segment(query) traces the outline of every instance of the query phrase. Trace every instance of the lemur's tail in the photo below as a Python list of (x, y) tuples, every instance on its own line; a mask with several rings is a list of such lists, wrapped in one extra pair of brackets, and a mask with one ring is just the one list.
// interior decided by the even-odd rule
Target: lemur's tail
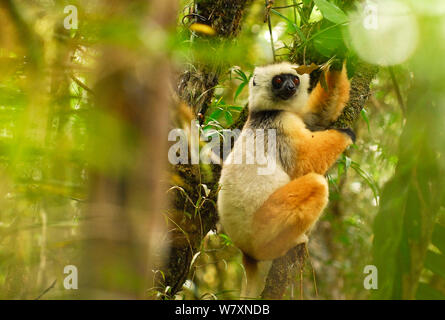
[(271, 261), (258, 261), (244, 254), (243, 255), (243, 263), (246, 274), (246, 279), (243, 279), (241, 294), (241, 299), (258, 299), (263, 291), (265, 284), (265, 280), (271, 265)]

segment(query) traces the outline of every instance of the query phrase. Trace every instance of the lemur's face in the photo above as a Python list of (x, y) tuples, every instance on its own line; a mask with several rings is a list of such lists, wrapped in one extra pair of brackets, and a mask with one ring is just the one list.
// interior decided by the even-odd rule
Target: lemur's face
[(270, 65), (263, 67), (259, 67), (255, 69), (254, 74), (250, 83), (249, 109), (252, 111), (269, 110), (286, 110), (298, 112), (306, 103), (308, 98), (309, 78), (308, 74), (299, 75), (296, 70), (297, 66), (286, 62)]
[(275, 96), (283, 100), (287, 100), (294, 96), (300, 84), (300, 79), (297, 75), (291, 74), (281, 74), (273, 77), (271, 82), (272, 86), (272, 91)]

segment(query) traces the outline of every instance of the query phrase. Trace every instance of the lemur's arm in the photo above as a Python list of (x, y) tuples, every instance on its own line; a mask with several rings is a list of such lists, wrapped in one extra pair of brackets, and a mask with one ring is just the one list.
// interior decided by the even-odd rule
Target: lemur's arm
[(349, 99), (350, 83), (347, 77), (346, 67), (344, 65), (342, 71), (328, 71), (326, 74), (326, 83), (328, 88), (328, 92), (324, 89), (319, 81), (311, 93), (307, 104), (303, 110), (303, 118), (307, 127), (312, 130), (322, 130), (328, 128), (340, 115)]
[(324, 175), (328, 169), (332, 166), (341, 154), (355, 139), (354, 133), (349, 129), (333, 129), (318, 131), (312, 131), (306, 127), (306, 125), (299, 116), (294, 116), (290, 114), (286, 114), (281, 120), (281, 124), (286, 136), (293, 142), (293, 148), (295, 151), (295, 163), (298, 164), (295, 168), (295, 172), (290, 174), (291, 178), (295, 179), (308, 173), (313, 172)]
[(308, 130), (300, 136), (300, 139), (297, 146), (297, 157), (298, 165), (294, 177), (302, 176), (310, 172), (315, 172), (319, 174), (324, 175), (328, 169), (332, 166), (341, 154), (355, 139), (353, 132), (349, 129), (332, 129), (328, 130), (312, 132)]

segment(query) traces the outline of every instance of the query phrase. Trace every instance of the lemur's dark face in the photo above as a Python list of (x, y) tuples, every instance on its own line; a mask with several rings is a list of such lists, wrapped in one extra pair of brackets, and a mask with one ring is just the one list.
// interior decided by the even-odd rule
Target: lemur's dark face
[(283, 100), (287, 100), (294, 96), (300, 84), (300, 80), (298, 76), (291, 74), (281, 74), (272, 78), (272, 90), (275, 96)]

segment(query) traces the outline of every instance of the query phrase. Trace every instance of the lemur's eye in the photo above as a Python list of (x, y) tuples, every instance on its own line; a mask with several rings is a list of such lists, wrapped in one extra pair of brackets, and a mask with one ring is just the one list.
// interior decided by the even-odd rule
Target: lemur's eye
[(273, 85), (276, 89), (280, 88), (283, 83), (283, 78), (280, 76), (276, 76), (272, 79), (272, 83)]
[(297, 86), (300, 84), (300, 80), (299, 77), (295, 76), (293, 76), (292, 79), (293, 83)]

